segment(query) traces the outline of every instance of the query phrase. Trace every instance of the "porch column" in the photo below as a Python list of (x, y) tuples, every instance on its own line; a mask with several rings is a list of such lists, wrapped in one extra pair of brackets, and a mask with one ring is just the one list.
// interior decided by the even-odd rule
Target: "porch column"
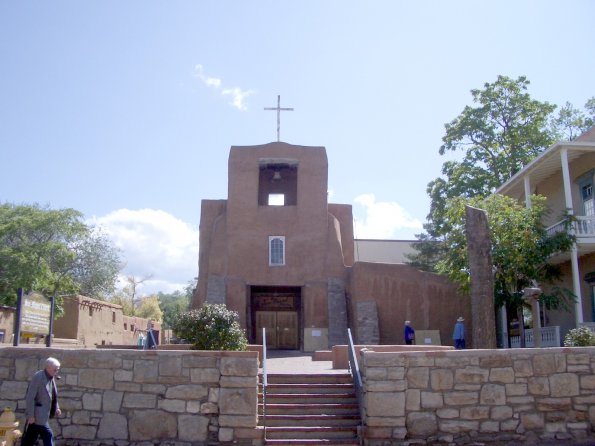
[(584, 322), (582, 306), (582, 297), (581, 293), (580, 280), (578, 258), (578, 250), (574, 242), (571, 252), (571, 259), (572, 273), (573, 285), (574, 293), (576, 297), (575, 308), (575, 321), (577, 327)]
[[(582, 299), (580, 281), (580, 276), (578, 260), (578, 250), (575, 242), (572, 247), (571, 252), (571, 263), (573, 286), (573, 291), (576, 297), (575, 308), (575, 322), (577, 326), (584, 321), (582, 307)], [(571, 186), (570, 175), (568, 163), (567, 148), (562, 148), (560, 152), (564, 191), (566, 209), (569, 215), (574, 215)], [(575, 234), (574, 224), (571, 230)]]
[(571, 186), (570, 176), (569, 169), (567, 153), (567, 148), (562, 148), (560, 152), (563, 181), (564, 192), (566, 209), (569, 214), (573, 216), (573, 206)]
[(526, 205), (527, 209), (532, 207), (531, 194), (531, 186), (530, 179), (529, 175), (525, 175), (523, 179), (524, 181), (524, 189)]

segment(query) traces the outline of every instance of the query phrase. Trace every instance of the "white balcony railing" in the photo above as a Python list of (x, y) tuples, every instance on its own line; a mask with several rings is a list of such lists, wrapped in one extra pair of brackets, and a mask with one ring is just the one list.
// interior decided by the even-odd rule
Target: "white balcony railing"
[[(595, 216), (575, 216), (576, 221), (572, 223), (572, 227), (577, 238), (586, 237), (595, 237)], [(548, 234), (551, 235), (556, 233), (565, 231), (565, 221), (560, 221), (547, 229)]]
[[(541, 347), (557, 347), (561, 346), (560, 337), (560, 326), (549, 326), (547, 327), (541, 327)], [(526, 347), (534, 347), (533, 329), (525, 329), (525, 343)], [(511, 348), (520, 348), (520, 336), (519, 335), (515, 336), (510, 337)]]

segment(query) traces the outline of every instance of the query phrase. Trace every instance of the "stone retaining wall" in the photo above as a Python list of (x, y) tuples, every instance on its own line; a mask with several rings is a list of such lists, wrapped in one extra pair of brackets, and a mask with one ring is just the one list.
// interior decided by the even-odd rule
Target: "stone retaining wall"
[(415, 444), (451, 444), (525, 442), (568, 440), (581, 441), (595, 438), (595, 347), (572, 348), (440, 351), (430, 352), (394, 353), (363, 352), (362, 370), (365, 393), (365, 436), (367, 445), (410, 445), (412, 440)]
[(24, 397), (29, 379), (34, 372), (43, 367), (45, 358), (52, 355), (62, 362), (61, 379), (58, 383), (59, 400), (63, 415), (51, 422), (59, 445), (113, 445), (120, 446), (162, 444), (173, 445), (202, 445), (213, 442), (248, 444), (261, 443), (262, 431), (257, 428), (257, 381), (258, 369), (256, 352), (149, 351), (127, 350), (74, 350), (19, 348), (0, 348), (0, 407), (10, 407), (17, 412), (20, 421), (24, 421)]

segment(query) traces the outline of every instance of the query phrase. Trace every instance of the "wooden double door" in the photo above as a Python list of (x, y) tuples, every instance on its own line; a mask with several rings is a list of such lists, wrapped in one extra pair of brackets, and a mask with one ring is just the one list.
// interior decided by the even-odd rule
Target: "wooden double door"
[(266, 328), (267, 348), (274, 349), (299, 349), (298, 327), (298, 311), (255, 311), (256, 339), (257, 344), (262, 344), (262, 328)]

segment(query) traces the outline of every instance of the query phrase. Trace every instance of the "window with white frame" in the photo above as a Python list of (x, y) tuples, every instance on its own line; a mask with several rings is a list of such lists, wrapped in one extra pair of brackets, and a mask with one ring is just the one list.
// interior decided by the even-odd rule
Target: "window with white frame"
[(595, 210), (593, 192), (593, 175), (594, 171), (592, 170), (580, 176), (576, 181), (579, 187), (583, 206), (583, 216), (595, 216)]
[(285, 265), (285, 236), (269, 236), (269, 266), (276, 266)]
[(582, 193), (584, 216), (593, 216), (595, 213), (593, 198), (593, 187), (591, 183), (590, 183), (582, 187)]

